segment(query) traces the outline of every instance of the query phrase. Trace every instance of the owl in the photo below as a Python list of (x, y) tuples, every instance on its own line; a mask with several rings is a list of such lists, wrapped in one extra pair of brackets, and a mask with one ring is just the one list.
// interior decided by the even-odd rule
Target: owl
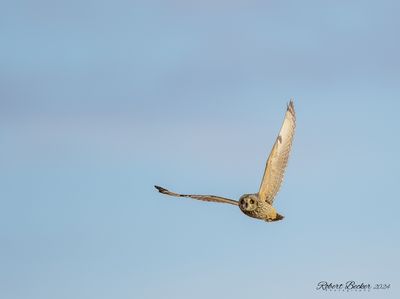
[(269, 222), (282, 220), (284, 216), (278, 213), (273, 206), (274, 199), (281, 185), (292, 145), (296, 124), (296, 117), (293, 100), (290, 100), (285, 113), (284, 121), (267, 160), (262, 180), (259, 189), (257, 193), (247, 194), (242, 195), (238, 201), (218, 196), (208, 195), (178, 194), (156, 185), (155, 187), (159, 192), (170, 196), (191, 198), (204, 201), (224, 203), (238, 206), (243, 213), (248, 216)]

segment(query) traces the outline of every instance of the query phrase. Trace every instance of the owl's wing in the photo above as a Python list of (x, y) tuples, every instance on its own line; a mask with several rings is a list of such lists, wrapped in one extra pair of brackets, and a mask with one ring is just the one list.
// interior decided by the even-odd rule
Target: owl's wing
[(258, 194), (260, 199), (272, 204), (275, 196), (279, 190), (284, 176), (284, 172), (287, 165), (290, 152), (295, 131), (296, 119), (293, 101), (291, 100), (287, 107), (287, 109), (283, 123), (278, 136), (272, 149), (267, 161), (263, 177)]
[(234, 205), (238, 205), (237, 201), (221, 197), (212, 195), (200, 195), (184, 194), (180, 194), (172, 192), (166, 189), (159, 186), (154, 186), (159, 192), (168, 195), (178, 197), (187, 197), (204, 201), (214, 202), (225, 203)]

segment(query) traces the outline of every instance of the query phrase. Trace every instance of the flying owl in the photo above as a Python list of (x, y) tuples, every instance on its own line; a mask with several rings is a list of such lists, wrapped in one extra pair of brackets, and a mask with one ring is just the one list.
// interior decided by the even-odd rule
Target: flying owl
[(258, 193), (248, 194), (242, 195), (238, 201), (222, 197), (211, 195), (203, 195), (181, 194), (175, 193), (159, 186), (154, 186), (159, 192), (168, 195), (178, 197), (187, 197), (199, 200), (213, 202), (225, 203), (238, 206), (243, 213), (251, 217), (264, 220), (268, 222), (281, 220), (285, 217), (279, 214), (272, 205), (275, 197), (281, 185), (292, 145), (296, 123), (296, 116), (292, 99), (288, 104), (283, 123), (277, 138), (266, 163), (264, 173)]

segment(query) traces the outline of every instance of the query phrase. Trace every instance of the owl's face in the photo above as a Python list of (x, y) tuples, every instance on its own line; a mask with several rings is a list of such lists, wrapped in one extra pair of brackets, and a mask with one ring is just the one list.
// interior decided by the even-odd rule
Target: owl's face
[(250, 212), (256, 210), (258, 206), (258, 200), (256, 195), (252, 194), (246, 194), (242, 196), (241, 196), (239, 200), (239, 206), (242, 211)]

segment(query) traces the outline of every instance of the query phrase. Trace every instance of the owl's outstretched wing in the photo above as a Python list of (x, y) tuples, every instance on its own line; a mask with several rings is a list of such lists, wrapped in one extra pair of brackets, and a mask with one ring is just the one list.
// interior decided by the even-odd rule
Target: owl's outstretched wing
[(200, 195), (184, 194), (180, 194), (172, 192), (166, 189), (159, 186), (154, 186), (160, 193), (172, 196), (179, 197), (187, 197), (199, 200), (213, 202), (225, 203), (234, 205), (238, 205), (237, 201), (221, 197), (212, 195)]
[(258, 194), (260, 199), (272, 204), (275, 196), (279, 190), (283, 179), (289, 156), (295, 131), (296, 123), (296, 118), (293, 101), (291, 100), (287, 107), (287, 109), (283, 123), (278, 136), (272, 149), (267, 161), (263, 177)]

